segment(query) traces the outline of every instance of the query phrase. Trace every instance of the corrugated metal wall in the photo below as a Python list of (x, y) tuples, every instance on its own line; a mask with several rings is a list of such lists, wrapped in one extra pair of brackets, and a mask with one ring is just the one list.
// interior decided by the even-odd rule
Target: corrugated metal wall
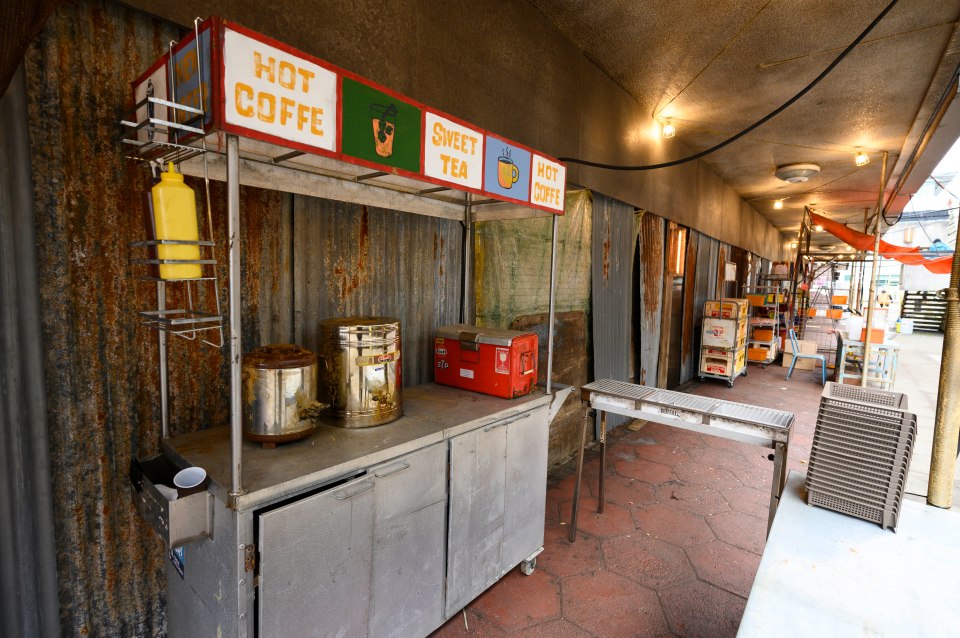
[(684, 298), (680, 380), (681, 384), (697, 376), (700, 361), (698, 335), (702, 325), (702, 316), (703, 306), (697, 296), (698, 267), (698, 247), (700, 233), (688, 228), (684, 270)]
[(40, 322), (40, 308), (25, 84), (22, 70), (18, 72), (0, 100), (0, 535), (6, 552), (0, 568), (0, 636), (52, 637), (59, 635), (53, 505), (41, 336), (36, 327)]
[[(630, 381), (631, 369), (632, 297), (625, 292), (632, 290), (634, 252), (636, 236), (633, 207), (605, 196), (594, 194), (593, 204), (592, 267), (592, 326), (595, 380), (604, 378)], [(606, 425), (611, 428), (629, 420), (618, 415), (609, 414)]]
[(641, 315), (633, 320), (639, 338), (635, 338), (635, 342), (639, 341), (638, 366), (635, 377), (635, 382), (642, 385), (656, 386), (660, 361), (660, 335), (662, 322), (665, 236), (666, 223), (664, 219), (650, 213), (646, 213), (641, 216), (639, 227), (639, 272), (633, 289), (638, 298)]
[(458, 222), (296, 195), (294, 199), (294, 276), (295, 340), (309, 348), (317, 350), (319, 320), (330, 318), (368, 314), (398, 318), (401, 324), (404, 386), (433, 381), (433, 338), (436, 326), (458, 323), (462, 269), (462, 225)]

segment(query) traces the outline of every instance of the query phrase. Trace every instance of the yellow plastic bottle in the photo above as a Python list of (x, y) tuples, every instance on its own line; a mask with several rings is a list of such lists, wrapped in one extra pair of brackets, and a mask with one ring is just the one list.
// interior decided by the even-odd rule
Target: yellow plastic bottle
[[(199, 235), (194, 191), (184, 183), (183, 175), (177, 172), (170, 161), (167, 172), (161, 172), (161, 181), (152, 188), (153, 220), (156, 240), (198, 241)], [(183, 260), (200, 260), (199, 245), (158, 245), (157, 250), (158, 259)], [(159, 266), (159, 276), (163, 279), (194, 279), (202, 276), (201, 264), (166, 264)]]

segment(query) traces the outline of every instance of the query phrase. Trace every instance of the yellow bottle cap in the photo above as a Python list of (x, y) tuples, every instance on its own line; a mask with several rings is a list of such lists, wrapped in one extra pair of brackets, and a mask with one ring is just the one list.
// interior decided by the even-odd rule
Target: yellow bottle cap
[(161, 173), (161, 180), (172, 180), (176, 181), (183, 182), (183, 175), (177, 172), (173, 162), (168, 162), (167, 171)]

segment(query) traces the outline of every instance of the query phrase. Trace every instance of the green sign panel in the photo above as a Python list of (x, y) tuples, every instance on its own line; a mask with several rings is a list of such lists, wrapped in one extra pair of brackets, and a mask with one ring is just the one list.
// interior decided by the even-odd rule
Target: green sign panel
[(366, 85), (344, 77), (342, 85), (342, 152), (353, 157), (417, 173), (420, 171), (421, 120), (420, 109)]

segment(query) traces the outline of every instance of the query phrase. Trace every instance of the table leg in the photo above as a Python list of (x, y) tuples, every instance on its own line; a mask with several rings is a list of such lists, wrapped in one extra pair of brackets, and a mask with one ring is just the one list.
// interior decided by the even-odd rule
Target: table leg
[(589, 410), (585, 408), (581, 431), (574, 490), (570, 528), (568, 534), (568, 539), (571, 543), (576, 541), (577, 521), (579, 498), (582, 476), (587, 431), (587, 427), (589, 422)]
[(598, 502), (598, 513), (603, 513), (604, 509), (605, 493), (604, 488), (605, 476), (606, 442), (607, 438), (606, 431), (606, 411), (600, 411), (600, 462), (599, 479)]
[(769, 537), (769, 532), (784, 488), (786, 479), (787, 451), (787, 443), (781, 442), (775, 443), (774, 466), (774, 471), (771, 489), (771, 496), (768, 517), (768, 525), (767, 534)]

